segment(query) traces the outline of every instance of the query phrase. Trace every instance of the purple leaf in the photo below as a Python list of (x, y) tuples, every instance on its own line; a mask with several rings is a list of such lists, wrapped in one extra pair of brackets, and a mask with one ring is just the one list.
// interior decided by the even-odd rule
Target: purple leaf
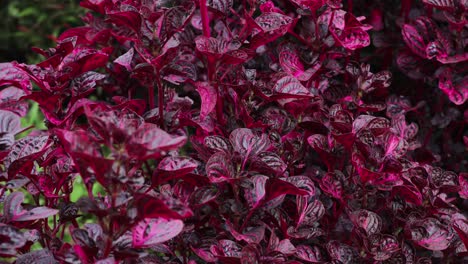
[(220, 12), (224, 14), (227, 14), (230, 9), (233, 5), (233, 0), (208, 0), (207, 3), (207, 5), (211, 8)]
[(282, 179), (290, 183), (291, 183), (298, 188), (302, 189), (302, 190), (306, 191), (308, 196), (314, 196), (316, 192), (314, 183), (313, 182), (309, 177), (305, 176), (292, 176)]
[(230, 153), (232, 147), (228, 140), (223, 137), (219, 136), (209, 136), (204, 139), (204, 146), (216, 152), (221, 151), (226, 153)]
[(444, 10), (450, 10), (454, 8), (454, 0), (423, 0), (422, 2), (425, 4), (430, 5), (430, 6)]
[(194, 160), (190, 158), (186, 157), (176, 157), (170, 156), (165, 158), (159, 163), (158, 167), (159, 171), (157, 181), (158, 185), (166, 182), (169, 180), (179, 178), (193, 171), (198, 167), (198, 163)]
[(251, 170), (255, 170), (256, 169), (262, 171), (264, 170), (268, 172), (272, 172), (278, 175), (281, 175), (287, 168), (287, 166), (283, 160), (277, 154), (269, 152), (262, 152), (264, 153), (260, 153), (258, 157), (252, 165)]
[(202, 120), (203, 121), (206, 117), (208, 115), (213, 111), (216, 105), (217, 101), (217, 92), (215, 88), (209, 84), (205, 82), (201, 83), (200, 82), (196, 84), (197, 90), (200, 95), (201, 99), (200, 120)]
[(444, 225), (438, 220), (434, 218), (425, 218), (427, 219), (420, 220), (410, 223), (406, 230), (410, 234), (410, 238), (418, 245), (427, 249), (432, 250), (445, 250), (450, 246), (453, 235), (445, 225)]
[(3, 209), (3, 214), (5, 218), (6, 221), (8, 222), (14, 219), (14, 217), (15, 217), (23, 212), (23, 209), (21, 205), (24, 200), (24, 194), (21, 192), (12, 192), (12, 193), (8, 195), (4, 202)]
[(183, 231), (184, 223), (180, 220), (158, 218), (148, 219), (146, 218), (141, 221), (133, 228), (132, 234), (132, 243), (133, 247), (140, 248), (147, 248), (159, 243), (162, 243), (173, 238)]
[(2, 86), (9, 85), (17, 87), (22, 89), (23, 91), (28, 92), (31, 88), (31, 86), (28, 75), (21, 70), (15, 67), (15, 64), (11, 63), (0, 63), (0, 87)]
[(273, 41), (287, 33), (287, 32), (293, 23), (294, 19), (288, 16), (279, 13), (273, 12), (265, 12), (256, 18), (254, 23), (257, 28), (252, 39), (251, 43), (251, 47), (254, 49), (260, 46)]
[(251, 157), (254, 157), (263, 152), (267, 150), (270, 146), (270, 141), (265, 133), (259, 136), (255, 135), (250, 129), (246, 128), (239, 128), (232, 131), (230, 135), (229, 139), (235, 151), (245, 158), (243, 159), (245, 160)]
[(260, 204), (260, 203), (265, 196), (266, 194), (266, 188), (265, 190), (267, 179), (268, 181), (268, 177), (263, 175), (255, 175), (246, 181), (250, 182), (249, 183), (248, 188), (245, 188), (245, 191), (244, 196), (248, 203), (251, 209), (252, 208), (257, 208)]
[(56, 214), (60, 211), (58, 210), (46, 207), (36, 207), (26, 212), (21, 213), (13, 218), (13, 221), (28, 221), (41, 219), (50, 217), (51, 216)]
[(349, 246), (333, 240), (327, 243), (326, 247), (331, 258), (342, 263), (351, 263), (356, 260), (356, 256), (357, 254), (353, 248)]
[(284, 71), (301, 81), (307, 81), (317, 72), (321, 65), (318, 61), (312, 68), (305, 70), (302, 62), (301, 62), (296, 50), (288, 45), (284, 45), (280, 47), (279, 56), (279, 61), (281, 66)]
[(305, 197), (298, 197), (298, 203), (297, 201), (298, 211), (299, 217), (297, 221), (297, 226), (302, 226), (300, 225), (308, 226), (312, 226), (325, 215), (325, 208), (323, 204), (319, 200), (315, 200), (312, 202), (307, 202), (308, 199)]
[(237, 241), (244, 241), (250, 244), (251, 243), (259, 243), (264, 239), (265, 227), (264, 225), (258, 226), (259, 227), (254, 227), (246, 228), (246, 231), (240, 234), (228, 220), (226, 224), (227, 229)]
[(285, 76), (278, 80), (274, 85), (273, 90), (278, 93), (278, 97), (280, 98), (279, 103), (283, 105), (289, 102), (294, 101), (294, 99), (304, 99), (312, 97), (312, 95), (296, 78), (289, 76)]
[(296, 247), (296, 256), (300, 259), (307, 262), (308, 263), (322, 263), (324, 260), (322, 256), (322, 254), (319, 248), (320, 247), (314, 246), (300, 245)]
[(26, 115), (28, 110), (28, 103), (20, 98), (25, 95), (24, 91), (18, 88), (11, 86), (0, 91), (0, 109), (7, 110), (12, 112), (22, 117)]
[(398, 186), (394, 186), (392, 190), (392, 195), (398, 194), (400, 196), (407, 202), (417, 205), (422, 205), (422, 203), (423, 199), (421, 194), (417, 189), (416, 187), (412, 186), (407, 186), (402, 185)]
[(32, 251), (28, 253), (21, 255), (17, 258), (15, 263), (18, 264), (28, 264), (32, 263), (39, 264), (57, 264), (60, 262), (55, 259), (53, 255), (50, 251), (46, 249), (41, 249), (43, 250)]
[(27, 242), (27, 240), (23, 233), (17, 228), (13, 226), (2, 224), (0, 224), (0, 236), (2, 239), (0, 243), (0, 255), (5, 256), (10, 256), (12, 257), (17, 255), (16, 249), (23, 247)]
[(234, 177), (235, 173), (234, 168), (230, 159), (227, 154), (221, 152), (217, 152), (209, 158), (208, 162), (207, 162), (205, 167), (208, 178), (209, 177), (210, 181), (214, 183), (226, 181)]
[(217, 188), (213, 186), (205, 186), (198, 188), (193, 192), (192, 193), (190, 199), (191, 203), (197, 206), (203, 205), (215, 200), (219, 195), (220, 194), (218, 188)]
[(15, 137), (14, 139), (15, 133), (19, 131), (21, 126), (20, 117), (17, 115), (9, 111), (1, 110), (0, 111), (0, 150), (5, 150), (11, 147), (15, 142)]
[(464, 199), (468, 199), (468, 173), (460, 173), (458, 177), (458, 179), (460, 186), (459, 195)]
[(209, 56), (213, 58), (219, 59), (225, 53), (239, 49), (241, 45), (241, 43), (237, 41), (228, 41), (217, 39), (212, 37), (208, 38), (204, 36), (198, 36), (195, 40), (196, 47), (198, 51)]
[(350, 217), (354, 224), (356, 226), (363, 229), (367, 235), (368, 236), (370, 236), (379, 233), (382, 228), (382, 220), (379, 215), (371, 211), (365, 210), (359, 210), (354, 212), (353, 212)]

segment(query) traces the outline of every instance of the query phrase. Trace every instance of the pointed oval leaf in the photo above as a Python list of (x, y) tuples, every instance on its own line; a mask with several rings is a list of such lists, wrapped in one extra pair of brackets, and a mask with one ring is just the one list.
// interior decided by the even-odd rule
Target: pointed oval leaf
[(7, 197), (4, 202), (3, 207), (3, 214), (7, 221), (11, 220), (16, 216), (22, 213), (23, 211), (21, 204), (24, 200), (24, 194), (21, 192), (11, 192)]
[(228, 153), (230, 152), (232, 147), (228, 140), (223, 137), (215, 135), (213, 136), (209, 136), (204, 139), (204, 146), (207, 147), (216, 152), (221, 151)]
[(217, 101), (217, 92), (215, 88), (208, 83), (206, 82), (198, 82), (196, 85), (196, 89), (197, 91), (200, 95), (201, 99), (200, 120), (203, 121), (206, 117), (208, 115), (213, 111), (216, 105)]
[(197, 168), (198, 164), (194, 159), (187, 157), (175, 156), (177, 157), (169, 156), (160, 161), (158, 165), (158, 169), (165, 172), (175, 174), (175, 176), (179, 176), (184, 175), (191, 172)]
[(155, 218), (151, 219), (146, 218), (141, 221), (133, 228), (132, 233), (132, 243), (133, 247), (138, 248), (147, 248), (152, 246), (156, 244), (165, 242), (175, 237), (182, 232), (184, 226), (183, 221), (179, 220), (159, 218)]
[(245, 189), (244, 196), (248, 203), (251, 208), (256, 208), (260, 203), (265, 196), (266, 192), (266, 183), (268, 179), (268, 177), (263, 175), (254, 175), (254, 176), (249, 179), (248, 178), (249, 186)]
[(46, 249), (42, 249), (42, 250), (33, 251), (19, 256), (16, 260), (15, 264), (28, 264), (32, 263), (39, 264), (57, 264), (60, 262), (55, 259), (53, 255), (50, 251)]
[(212, 155), (206, 164), (205, 170), (211, 182), (215, 183), (216, 182), (222, 182), (230, 179), (234, 177), (235, 173), (234, 168), (230, 159), (224, 152), (218, 152)]
[(242, 155), (246, 159), (250, 157), (254, 157), (263, 152), (267, 150), (270, 146), (270, 141), (267, 135), (263, 134), (260, 136), (255, 135), (250, 129), (246, 128), (238, 128), (231, 132), (229, 139), (235, 151)]
[(447, 226), (443, 225), (440, 221), (434, 218), (425, 218), (427, 219), (416, 221), (408, 226), (407, 229), (410, 235), (412, 240), (418, 245), (427, 249), (432, 250), (443, 250), (447, 249), (450, 245), (452, 240), (453, 235), (450, 231)]
[(296, 247), (296, 256), (300, 259), (309, 263), (322, 263), (324, 260), (320, 248), (317, 246), (300, 245)]
[(29, 221), (47, 218), (50, 216), (57, 214), (60, 211), (58, 210), (46, 207), (37, 207), (25, 212), (24, 212), (14, 217), (13, 220), (18, 222), (21, 221)]
[(365, 210), (360, 210), (353, 212), (351, 215), (351, 220), (353, 221), (354, 225), (364, 230), (368, 236), (379, 233), (382, 227), (382, 220), (379, 215), (371, 211)]
[[(1, 245), (1, 249), (0, 251), (3, 256), (3, 254), (5, 249), (12, 250), (19, 248), (20, 248), (26, 244), (27, 240), (24, 234), (17, 228), (13, 226), (2, 224), (0, 224), (0, 237), (2, 237)], [(12, 253), (17, 253), (14, 251), (12, 251)]]

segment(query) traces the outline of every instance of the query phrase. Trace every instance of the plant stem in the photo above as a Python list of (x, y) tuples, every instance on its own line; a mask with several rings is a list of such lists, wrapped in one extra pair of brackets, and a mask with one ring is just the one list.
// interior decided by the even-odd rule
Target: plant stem
[(156, 83), (158, 90), (158, 105), (159, 117), (160, 127), (164, 129), (165, 129), (164, 114), (164, 88), (162, 85), (160, 78), (159, 70), (157, 68), (156, 70)]
[(200, 3), (200, 10), (202, 22), (203, 31), (203, 35), (208, 38), (210, 37), (210, 29), (209, 22), (210, 24), (208, 13), (207, 3), (206, 0), (200, 0), (199, 5)]

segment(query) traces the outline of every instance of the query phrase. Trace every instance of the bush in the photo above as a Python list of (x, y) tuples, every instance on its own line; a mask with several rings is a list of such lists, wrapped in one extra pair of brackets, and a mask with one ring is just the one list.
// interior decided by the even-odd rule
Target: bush
[[(91, 11), (84, 16), (85, 25), (68, 29), (57, 38), (56, 48), (34, 50), (46, 58), (38, 64), (0, 63), (0, 108), (2, 173), (0, 198), (3, 202), (0, 255), (20, 263), (385, 263), (454, 263), (467, 260), (468, 230), (467, 207), (468, 188), (467, 159), (468, 135), (465, 129), (467, 89), (467, 1), (397, 1), (339, 1), (335, 0), (245, 1), (213, 0), (205, 1), (85, 0), (80, 4)], [(46, 130), (36, 129), (22, 139), (15, 135), (30, 128), (21, 127), (20, 118), (28, 113), (28, 100), (36, 102), (45, 118)]]

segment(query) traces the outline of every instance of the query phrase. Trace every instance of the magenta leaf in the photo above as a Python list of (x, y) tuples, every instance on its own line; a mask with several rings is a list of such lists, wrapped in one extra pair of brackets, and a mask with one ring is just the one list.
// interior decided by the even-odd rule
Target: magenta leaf
[(165, 242), (173, 238), (179, 234), (183, 229), (184, 225), (182, 221), (175, 219), (154, 218), (150, 219), (146, 218), (141, 221), (133, 228), (132, 233), (132, 245), (137, 248), (147, 248), (157, 244)]
[(200, 118), (203, 121), (206, 117), (208, 115), (213, 111), (216, 105), (217, 101), (217, 92), (215, 88), (209, 84), (205, 82), (203, 83), (197, 83), (197, 90), (200, 95), (201, 99), (201, 103)]

